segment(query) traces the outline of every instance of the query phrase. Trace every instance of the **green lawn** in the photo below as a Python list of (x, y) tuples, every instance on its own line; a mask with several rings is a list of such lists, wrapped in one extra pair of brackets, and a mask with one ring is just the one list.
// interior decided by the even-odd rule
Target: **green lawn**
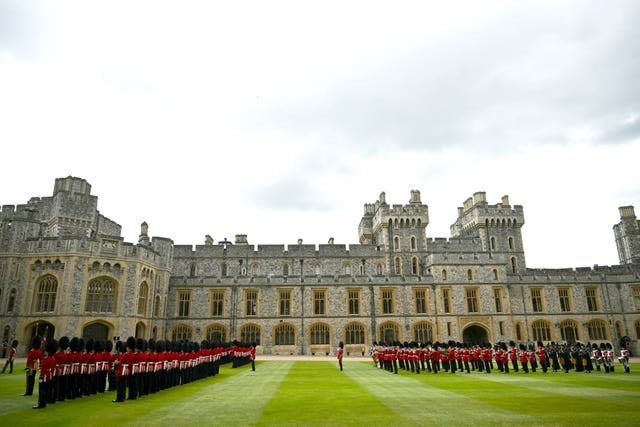
[(424, 372), (419, 375), (405, 372), (396, 375), (374, 368), (370, 362), (346, 361), (343, 373), (334, 362), (280, 361), (258, 361), (256, 373), (248, 365), (234, 370), (225, 365), (218, 376), (171, 389), (120, 404), (112, 404), (113, 392), (48, 405), (44, 410), (31, 410), (38, 397), (20, 397), (24, 390), (24, 373), (22, 365), (16, 365), (13, 375), (0, 374), (0, 422), (2, 426), (40, 425), (85, 426), (141, 425), (156, 426), (197, 426), (201, 425), (248, 426), (298, 425), (303, 426), (402, 426), (445, 425), (449, 427), (465, 425), (554, 426), (625, 426), (640, 425), (640, 364), (632, 364), (632, 372), (626, 375), (619, 366), (613, 374), (597, 373), (509, 373), (435, 374)]

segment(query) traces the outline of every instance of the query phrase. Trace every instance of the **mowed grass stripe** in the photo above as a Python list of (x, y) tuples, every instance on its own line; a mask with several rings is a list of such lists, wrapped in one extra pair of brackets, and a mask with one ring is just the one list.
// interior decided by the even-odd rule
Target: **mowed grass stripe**
[[(632, 395), (624, 398), (608, 395), (606, 390), (586, 398), (581, 395), (580, 387), (575, 388), (575, 393), (565, 394), (560, 375), (540, 376), (540, 381), (546, 381), (543, 385), (522, 377), (518, 374), (507, 374), (497, 373), (487, 374), (474, 372), (470, 374), (437, 374), (417, 375), (420, 381), (441, 389), (484, 403), (495, 408), (496, 413), (500, 410), (509, 410), (529, 417), (533, 425), (593, 425), (596, 417), (606, 413), (606, 425), (637, 425), (638, 398)], [(570, 373), (579, 382), (582, 374)], [(556, 388), (561, 389), (560, 393), (555, 392)], [(462, 402), (462, 410), (467, 411)], [(523, 424), (530, 425), (526, 420)]]
[[(317, 426), (380, 426), (403, 425), (402, 418), (387, 407), (374, 395), (369, 392), (344, 372), (340, 372), (336, 362), (313, 362), (296, 362), (276, 394), (262, 412), (262, 417), (254, 424), (259, 426), (286, 425)], [(264, 369), (270, 369), (272, 364), (266, 361)], [(353, 364), (347, 364), (346, 370), (351, 369)], [(274, 365), (281, 362), (273, 362)]]
[[(244, 426), (252, 424), (255, 420), (260, 419), (263, 408), (277, 391), (281, 383), (294, 363), (285, 361), (274, 364), (258, 362), (256, 371), (251, 371), (250, 366), (238, 367), (239, 373), (219, 382), (213, 383), (199, 391), (188, 393), (186, 397), (158, 408), (150, 414), (143, 414), (131, 421), (131, 425), (139, 425), (160, 426), (167, 425), (174, 426), (197, 425)], [(272, 365), (267, 369), (264, 364)], [(177, 406), (180, 410), (176, 411)]]
[(405, 419), (407, 424), (426, 425), (487, 425), (511, 425), (515, 423), (534, 424), (534, 419), (517, 411), (512, 411), (507, 408), (497, 408), (487, 403), (459, 393), (442, 389), (436, 385), (440, 382), (459, 382), (470, 379), (453, 375), (424, 373), (419, 375), (403, 372), (397, 375), (373, 367), (371, 363), (360, 363), (349, 367), (347, 372), (349, 376), (375, 395), (390, 408), (395, 411), (399, 419)]

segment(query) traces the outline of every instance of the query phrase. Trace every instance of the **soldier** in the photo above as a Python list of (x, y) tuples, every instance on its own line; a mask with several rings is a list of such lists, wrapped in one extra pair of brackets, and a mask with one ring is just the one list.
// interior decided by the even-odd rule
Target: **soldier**
[(630, 353), (628, 349), (626, 347), (622, 347), (621, 350), (621, 356), (617, 358), (623, 366), (625, 373), (630, 373), (630, 369), (629, 362)]
[(106, 373), (106, 381), (108, 381), (108, 387), (107, 391), (115, 391), (117, 388), (117, 381), (115, 371), (115, 363), (117, 359), (117, 354), (113, 352), (113, 343), (110, 339), (105, 342)]
[(491, 372), (492, 364), (491, 365), (493, 353), (491, 344), (490, 343), (486, 343), (481, 355), (482, 359), (482, 363), (484, 364), (484, 372), (488, 374), (492, 373)]
[(543, 343), (540, 341), (537, 342), (538, 347), (536, 351), (536, 354), (541, 366), (543, 373), (546, 373), (548, 368), (548, 361), (546, 352)]
[(40, 371), (39, 382), (38, 404), (32, 407), (34, 409), (41, 409), (45, 408), (47, 403), (50, 399), (51, 389), (53, 385), (53, 380), (56, 370), (56, 362), (54, 357), (57, 347), (57, 343), (53, 338), (47, 341), (45, 349), (46, 356), (42, 360)]
[[(344, 343), (340, 340), (337, 352), (337, 358), (339, 365), (340, 371), (343, 371), (343, 364), (342, 364), (344, 349)], [(252, 354), (251, 358), (252, 362), (252, 370), (255, 371), (255, 346), (252, 346)]]
[(525, 344), (520, 344), (519, 347), (518, 358), (524, 372), (528, 374), (529, 373), (528, 364), (528, 357), (526, 349), (524, 345)]
[(41, 343), (41, 338), (37, 335), (32, 338), (31, 347), (27, 357), (25, 372), (26, 370), (26, 388), (25, 392), (22, 396), (29, 396), (33, 395), (33, 391), (35, 383), (35, 376), (38, 369), (42, 360)]
[(17, 351), (18, 342), (17, 340), (13, 340), (7, 359), (3, 368), (2, 373), (5, 373), (7, 366), (9, 366), (9, 374), (12, 374), (13, 370), (15, 356)]
[(592, 362), (595, 366), (596, 370), (599, 372), (601, 371), (602, 355), (599, 349), (597, 344), (593, 343), (595, 344), (592, 344), (591, 356)]
[(518, 351), (517, 353), (516, 345), (514, 341), (510, 341), (509, 344), (509, 360), (511, 361), (512, 365), (514, 371), (517, 372), (519, 371), (517, 357)]
[(131, 355), (134, 348), (125, 348), (122, 342), (118, 341), (116, 344), (116, 352), (118, 353), (118, 357), (114, 364), (116, 371), (115, 373), (116, 377), (116, 384), (117, 388), (116, 395), (116, 399), (112, 400), (113, 403), (125, 402), (127, 383), (129, 379), (131, 364)]

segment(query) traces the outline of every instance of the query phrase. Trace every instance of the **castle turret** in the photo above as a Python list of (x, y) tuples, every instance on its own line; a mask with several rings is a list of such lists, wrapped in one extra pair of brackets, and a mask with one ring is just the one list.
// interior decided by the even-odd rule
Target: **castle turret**
[(485, 192), (476, 192), (473, 196), (465, 200), (463, 207), (458, 207), (458, 218), (450, 228), (452, 237), (479, 237), (482, 242), (482, 247), (485, 252), (505, 254), (509, 263), (508, 270), (514, 273), (525, 270), (526, 266), (521, 230), (524, 220), (523, 210), (522, 206), (518, 205), (512, 207), (509, 203), (509, 196), (503, 196), (500, 203), (493, 205), (487, 203)]
[(624, 206), (619, 208), (621, 222), (613, 226), (620, 264), (640, 264), (640, 225), (636, 217), (633, 206)]

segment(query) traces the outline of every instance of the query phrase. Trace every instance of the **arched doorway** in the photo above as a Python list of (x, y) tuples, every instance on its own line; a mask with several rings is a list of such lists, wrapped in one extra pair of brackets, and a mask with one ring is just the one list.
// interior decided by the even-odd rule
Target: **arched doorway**
[(138, 338), (145, 338), (145, 334), (146, 330), (145, 324), (143, 322), (139, 322), (136, 324), (135, 337)]
[(83, 340), (92, 339), (95, 341), (100, 340), (107, 340), (109, 333), (109, 328), (107, 325), (100, 323), (92, 323), (85, 326), (83, 330), (82, 336)]
[(463, 330), (463, 342), (466, 344), (481, 344), (489, 342), (487, 331), (484, 327), (477, 325), (471, 325)]
[[(30, 333), (29, 337), (32, 337), (36, 335), (50, 339), (51, 338), (55, 338), (55, 327), (50, 323), (46, 321), (38, 321), (27, 328), (27, 333)], [(29, 343), (31, 342), (31, 338), (29, 338)]]

